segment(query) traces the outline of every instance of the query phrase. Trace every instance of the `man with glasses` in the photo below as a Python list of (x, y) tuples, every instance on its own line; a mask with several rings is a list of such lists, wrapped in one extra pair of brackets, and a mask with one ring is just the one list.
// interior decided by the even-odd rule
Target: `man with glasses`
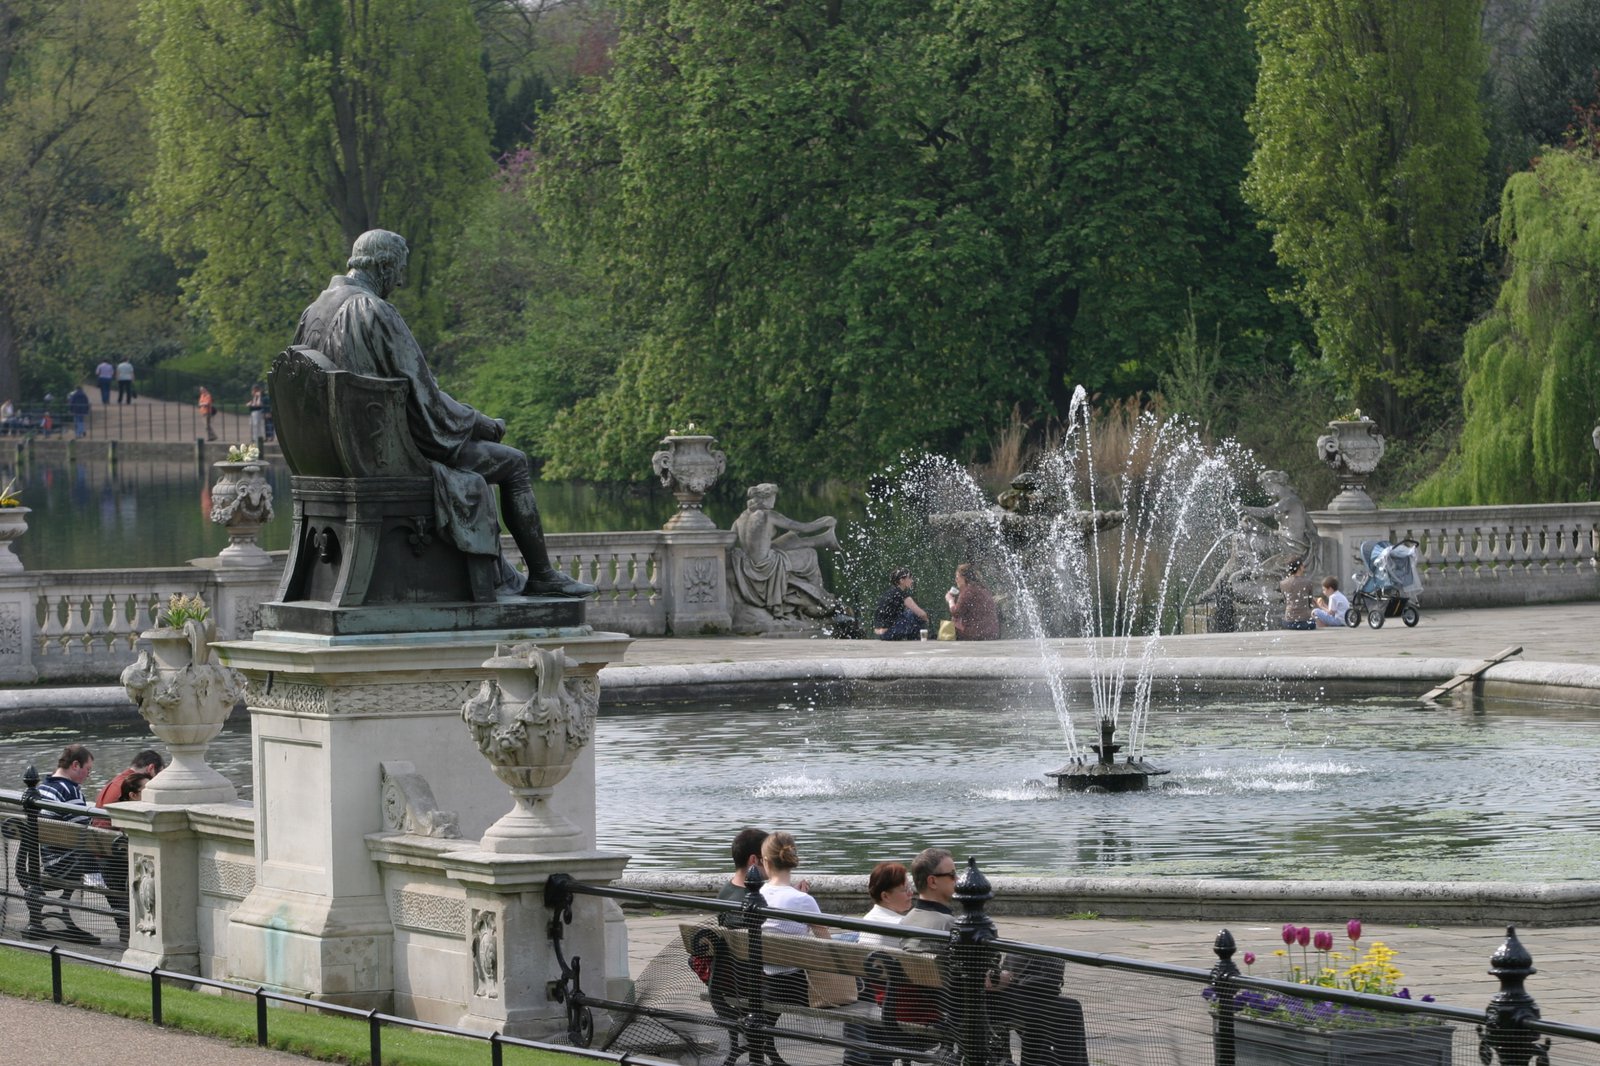
[[(1033, 955), (1015, 954), (999, 959), (999, 968), (986, 979), (991, 1023), (998, 1029), (1015, 1029), (1021, 1036), (1021, 1066), (1088, 1066), (1083, 1010), (1079, 1001), (1059, 995), (1064, 982), (1064, 965), (1061, 961)], [(948, 935), (956, 921), (953, 908), (958, 873), (950, 851), (930, 847), (919, 854), (910, 867), (919, 898), (900, 924), (937, 930), (943, 937), (937, 944), (929, 943), (921, 950), (943, 951), (948, 945)]]
[[(912, 910), (901, 919), (901, 925), (926, 928), (945, 935), (954, 927), (955, 917), (952, 907), (957, 877), (953, 856), (949, 851), (937, 848), (928, 848), (918, 854), (912, 862), (910, 870), (917, 897)], [(931, 944), (923, 950), (935, 950)], [(937, 949), (942, 950), (942, 942)]]

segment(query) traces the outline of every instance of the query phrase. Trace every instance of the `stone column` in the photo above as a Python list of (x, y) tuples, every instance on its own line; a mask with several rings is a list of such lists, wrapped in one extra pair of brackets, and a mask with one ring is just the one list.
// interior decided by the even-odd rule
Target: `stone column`
[(32, 684), (38, 680), (38, 673), (33, 659), (36, 624), (35, 606), (38, 594), (37, 578), (20, 573), (0, 575), (0, 682)]
[[(591, 851), (561, 856), (518, 856), (477, 852), (452, 852), (443, 859), (449, 876), (466, 888), (470, 977), (466, 1012), (458, 1024), (463, 1028), (500, 1032), (519, 1038), (566, 1042), (566, 1007), (549, 999), (548, 985), (562, 976), (547, 931), (552, 915), (544, 903), (544, 886), (558, 872), (590, 884), (606, 884), (620, 877), (628, 857)], [(563, 930), (563, 952), (569, 961), (575, 956), (583, 960), (584, 989), (592, 994), (606, 993), (604, 900), (579, 896), (573, 903), (573, 922)]]
[[(491, 773), (461, 717), (461, 708), (489, 675), (483, 664), (503, 645), (529, 641), (565, 651), (574, 678), (593, 680), (602, 665), (621, 659), (629, 639), (620, 634), (593, 633), (586, 626), (565, 630), (424, 632), (338, 637), (263, 630), (251, 640), (216, 644), (218, 656), (246, 676), (246, 703), (251, 712), (256, 814), (255, 886), (230, 918), (228, 952), (230, 977), (348, 1005), (372, 1008), (389, 1007), (394, 990), (393, 931), (379, 866), (368, 853), (366, 837), (383, 830), (380, 763), (401, 760), (413, 762), (430, 784), (441, 808), (457, 812), (463, 837), (477, 838), (511, 806), (505, 787)], [(577, 826), (576, 848), (593, 848), (593, 752), (578, 759), (551, 804)]]
[(197, 839), (190, 826), (187, 809), (179, 807), (160, 807), (147, 803), (123, 803), (110, 808), (113, 827), (128, 834), (130, 940), (122, 961), (144, 967), (156, 966), (181, 973), (200, 974), (198, 916), (200, 904), (197, 868)]
[(726, 632), (731, 628), (730, 593), (726, 577), (728, 551), (736, 541), (734, 532), (714, 529), (677, 530), (669, 528), (664, 531), (663, 562), (660, 579), (668, 633), (679, 636)]

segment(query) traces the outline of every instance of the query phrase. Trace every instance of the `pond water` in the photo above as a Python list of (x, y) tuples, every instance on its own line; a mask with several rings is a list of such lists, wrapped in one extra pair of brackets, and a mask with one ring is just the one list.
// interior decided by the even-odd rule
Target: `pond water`
[[(216, 472), (192, 462), (121, 461), (113, 466), (102, 459), (0, 464), (0, 486), (15, 475), (24, 504), (32, 509), (28, 530), (13, 549), (29, 570), (171, 566), (218, 553), (228, 542), (225, 533), (210, 521), (210, 491)], [(557, 533), (658, 529), (676, 509), (676, 500), (654, 480), (624, 486), (573, 482), (538, 482), (536, 488), (546, 531)], [(848, 523), (861, 509), (844, 490), (798, 487), (783, 490), (779, 506), (798, 519), (831, 514)], [(278, 516), (262, 531), (261, 542), (269, 551), (288, 548), (292, 521), (286, 467), (268, 467)], [(723, 485), (706, 501), (705, 510), (721, 528), (728, 528), (744, 506), (743, 486)]]
[[(849, 699), (810, 694), (775, 701), (668, 704), (606, 711), (596, 729), (599, 844), (633, 854), (632, 868), (721, 871), (731, 833), (747, 823), (796, 833), (806, 873), (853, 873), (935, 844), (978, 857), (989, 873), (1236, 878), (1547, 881), (1593, 878), (1600, 867), (1600, 813), (1589, 794), (1600, 772), (1600, 719), (1581, 708), (1501, 702), (1421, 709), (1414, 701), (1370, 699), (1328, 703), (1279, 698), (1223, 699), (1154, 709), (1148, 759), (1171, 772), (1143, 794), (1063, 794), (1041, 776), (1061, 763), (1058, 725), (1042, 700), (1021, 690), (970, 695), (906, 684), (857, 688)], [(33, 730), (0, 737), (0, 787), (18, 788), (21, 769), (31, 759), (44, 769), (77, 733), (70, 730)], [(213, 747), (213, 763), (249, 793), (249, 726), (236, 720)], [(108, 777), (150, 738), (131, 725), (89, 739), (97, 754), (96, 781)]]

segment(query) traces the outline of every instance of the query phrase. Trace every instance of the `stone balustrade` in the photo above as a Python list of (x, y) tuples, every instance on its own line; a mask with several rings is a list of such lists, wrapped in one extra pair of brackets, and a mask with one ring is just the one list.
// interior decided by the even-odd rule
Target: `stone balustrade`
[(1343, 574), (1355, 567), (1361, 540), (1416, 541), (1423, 589), (1421, 603), (1432, 608), (1488, 607), (1600, 598), (1600, 502), (1532, 505), (1382, 510), (1363, 512), (1315, 512), (1311, 516), (1324, 543), (1323, 563)]

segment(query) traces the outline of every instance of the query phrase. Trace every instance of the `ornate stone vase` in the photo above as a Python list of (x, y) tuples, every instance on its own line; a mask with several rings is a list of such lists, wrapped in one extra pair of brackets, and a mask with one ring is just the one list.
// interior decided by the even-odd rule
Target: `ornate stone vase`
[(271, 555), (259, 546), (257, 539), (261, 526), (273, 518), (272, 489), (265, 476), (263, 462), (256, 461), (220, 461), (212, 464), (221, 473), (212, 490), (211, 521), (225, 527), (230, 543), (218, 555), (219, 561), (232, 566), (267, 566), (273, 563)]
[(27, 531), (27, 516), (31, 513), (31, 509), (26, 507), (0, 507), (0, 574), (9, 573), (21, 573), (24, 569), (23, 563), (12, 551), (12, 543)]
[(549, 796), (570, 771), (575, 759), (592, 737), (598, 702), (598, 683), (594, 678), (566, 679), (565, 670), (575, 664), (559, 649), (546, 649), (531, 645), (514, 645), (482, 664), (493, 674), (463, 706), (462, 715), (481, 753), (488, 759), (495, 774), (511, 791), (515, 807), (485, 832), (481, 845), (484, 851), (513, 854), (554, 853), (577, 850), (581, 830), (549, 807)]
[(679, 504), (679, 509), (663, 526), (669, 530), (715, 529), (715, 523), (702, 512), (702, 500), (726, 469), (726, 454), (715, 447), (715, 438), (708, 435), (668, 435), (659, 442), (665, 447), (652, 454), (652, 467), (664, 486), (672, 491)]
[(1235, 1020), (1235, 1066), (1391, 1066), (1400, 1062), (1412, 1066), (1452, 1066), (1453, 1028), (1440, 1024), (1431, 1024), (1318, 1029), (1303, 1027), (1272, 1019), (1239, 1016)]
[(243, 675), (212, 660), (209, 644), (215, 637), (214, 623), (208, 619), (203, 622), (188, 620), (182, 628), (161, 627), (143, 632), (140, 637), (149, 645), (121, 675), (121, 682), (155, 735), (167, 744), (173, 756), (171, 764), (149, 783), (144, 794), (145, 802), (165, 805), (232, 801), (238, 797), (233, 785), (205, 761), (205, 751), (245, 691)]
[(1332, 420), (1327, 425), (1328, 432), (1318, 437), (1317, 446), (1319, 457), (1332, 468), (1341, 485), (1341, 491), (1330, 503), (1328, 509), (1334, 511), (1373, 511), (1377, 507), (1364, 490), (1365, 480), (1375, 469), (1384, 454), (1385, 438), (1377, 432), (1376, 423), (1366, 418), (1348, 420)]

